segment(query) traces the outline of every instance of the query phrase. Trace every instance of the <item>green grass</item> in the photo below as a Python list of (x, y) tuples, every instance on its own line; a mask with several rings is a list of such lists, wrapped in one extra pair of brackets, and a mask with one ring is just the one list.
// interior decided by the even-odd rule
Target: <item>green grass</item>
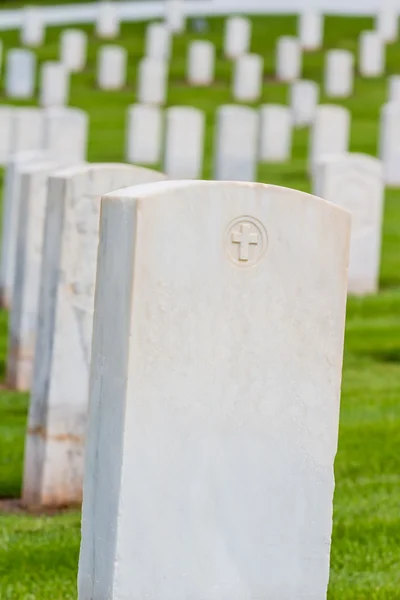
[[(330, 589), (329, 600), (393, 600), (400, 597), (400, 237), (400, 190), (387, 190), (385, 207), (380, 292), (377, 296), (360, 299), (350, 298), (348, 303), (339, 446), (335, 468), (336, 482)], [(79, 514), (71, 513), (51, 518), (13, 515), (0, 516), (0, 600), (66, 600), (76, 598), (76, 577), (79, 542)], [(98, 91), (95, 84), (95, 59), (99, 44), (93, 33), (93, 27), (84, 27), (90, 36), (88, 67), (83, 74), (73, 75), (71, 103), (88, 111), (91, 125), (89, 159), (93, 161), (123, 161), (125, 111), (134, 100), (137, 65), (144, 46), (142, 24), (123, 24), (120, 43), (130, 51), (127, 88), (120, 92), (107, 93)], [(187, 44), (203, 36), (189, 33), (176, 40), (171, 68), (168, 104), (193, 105), (205, 110), (207, 122), (206, 155), (204, 177), (210, 177), (212, 161), (212, 134), (217, 104), (232, 101), (230, 90), (231, 65), (221, 58), (222, 20), (212, 19), (207, 37), (217, 44), (218, 56), (216, 82), (210, 89), (192, 89), (184, 83)], [(0, 395), (0, 497), (18, 497), (20, 493), (27, 397), (3, 391)], [(379, 110), (386, 97), (386, 81), (382, 79), (368, 81), (357, 78), (354, 96), (340, 103), (352, 110), (351, 150), (376, 154)], [(297, 20), (289, 15), (253, 19), (253, 50), (263, 55), (267, 67), (262, 102), (287, 102), (287, 87), (274, 81), (274, 51), (276, 39), (281, 35), (295, 33)], [(293, 161), (283, 166), (261, 165), (258, 180), (309, 191), (309, 183), (305, 175), (307, 132), (299, 129), (294, 136)], [(372, 26), (372, 19), (329, 17), (326, 23), (325, 48), (345, 48), (356, 52), (358, 32)], [(304, 59), (304, 77), (321, 82), (324, 62), (323, 52), (307, 54)], [(57, 58), (59, 29), (48, 29), (45, 47), (38, 51), (39, 61)], [(387, 74), (396, 73), (400, 68), (400, 44), (387, 47)], [(6, 316), (3, 312), (0, 319), (0, 372), (4, 372), (6, 341)], [(18, 45), (18, 36), (14, 31), (1, 35), (6, 48)]]

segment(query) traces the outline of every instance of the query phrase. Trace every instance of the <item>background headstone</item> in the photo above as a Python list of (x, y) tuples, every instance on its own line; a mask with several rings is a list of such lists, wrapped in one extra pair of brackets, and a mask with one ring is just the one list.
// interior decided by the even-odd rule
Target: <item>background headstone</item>
[(385, 67), (385, 44), (379, 34), (373, 31), (366, 31), (361, 33), (359, 44), (359, 68), (360, 74), (364, 77), (378, 77), (383, 75)]
[(319, 100), (319, 87), (317, 83), (313, 81), (304, 80), (300, 80), (293, 83), (290, 88), (290, 103), (292, 114), (292, 120), (294, 125), (299, 126), (307, 126), (313, 123)]
[(168, 65), (166, 61), (149, 58), (145, 58), (140, 61), (138, 69), (138, 89), (137, 94), (138, 102), (144, 104), (161, 105), (166, 102), (168, 78)]
[(168, 30), (176, 34), (184, 33), (186, 24), (185, 5), (185, 0), (165, 0), (165, 22)]
[(316, 11), (310, 11), (308, 10), (299, 14), (298, 36), (302, 48), (307, 51), (314, 51), (320, 49), (323, 43), (324, 23), (324, 16)]
[(25, 6), (21, 12), (22, 20), (20, 34), (21, 32), (21, 44), (25, 46), (34, 47), (40, 46), (44, 43), (45, 31), (44, 23), (42, 15), (42, 9), (34, 6)]
[(61, 33), (60, 40), (60, 61), (70, 72), (78, 72), (83, 70), (86, 64), (87, 44), (87, 36), (85, 32), (75, 29), (66, 29)]
[(98, 53), (97, 78), (98, 88), (105, 90), (115, 90), (123, 88), (126, 83), (127, 67), (127, 51), (124, 47), (108, 45), (101, 48)]
[(113, 1), (102, 0), (98, 2), (98, 10), (96, 22), (96, 36), (102, 39), (112, 39), (118, 37), (120, 28), (120, 25), (116, 7)]
[(284, 36), (277, 41), (276, 54), (276, 75), (279, 81), (291, 82), (301, 77), (302, 61), (302, 54), (301, 47), (296, 37)]
[(11, 138), (12, 124), (13, 114), (14, 108), (11, 106), (2, 105), (0, 108), (0, 133), (1, 131), (0, 140), (0, 166), (4, 166), (7, 162), (9, 158), (11, 152), (12, 142)]
[(310, 131), (309, 154), (309, 167), (312, 173), (317, 160), (318, 162), (326, 155), (340, 155), (347, 152), (348, 148), (350, 133), (350, 112), (344, 107), (326, 104), (317, 107), (314, 123)]
[(224, 53), (227, 58), (236, 59), (241, 56), (248, 53), (250, 51), (251, 37), (251, 22), (249, 19), (242, 17), (230, 17), (225, 21), (224, 42)]
[(164, 162), (163, 170), (170, 179), (195, 179), (201, 177), (203, 166), (205, 115), (201, 110), (191, 107), (171, 107), (166, 110), (166, 124), (165, 139)]
[(43, 147), (49, 154), (55, 160), (64, 165), (83, 162), (86, 158), (89, 126), (87, 113), (80, 109), (63, 107), (65, 108), (51, 108), (45, 111), (44, 120)]
[(376, 16), (375, 24), (376, 30), (380, 37), (387, 43), (394, 43), (398, 38), (398, 10), (390, 1), (387, 5), (384, 1)]
[(128, 107), (127, 120), (126, 145), (126, 159), (128, 162), (147, 165), (155, 165), (160, 161), (161, 155), (162, 123), (162, 113), (158, 106), (136, 104)]
[(249, 54), (239, 57), (236, 61), (234, 70), (233, 91), (233, 96), (236, 101), (249, 102), (256, 102), (260, 97), (262, 93), (263, 71), (264, 62), (262, 57), (256, 54)]
[(351, 95), (353, 91), (354, 75), (354, 57), (352, 53), (346, 50), (331, 50), (326, 54), (325, 67), (325, 92), (328, 97), (347, 97)]
[(195, 41), (190, 44), (188, 55), (188, 83), (197, 86), (206, 86), (211, 85), (214, 79), (215, 63), (215, 47), (213, 43), (205, 40), (206, 41)]
[(40, 104), (44, 107), (58, 107), (67, 105), (69, 99), (70, 77), (69, 72), (63, 64), (55, 61), (49, 61), (42, 64), (41, 69), (40, 94)]
[(292, 119), (290, 110), (287, 106), (268, 104), (260, 107), (260, 126), (259, 159), (263, 162), (284, 162), (289, 160), (291, 155), (292, 135)]
[(171, 52), (172, 41), (171, 34), (166, 25), (162, 23), (150, 23), (147, 27), (146, 31), (145, 50), (145, 58), (160, 60), (169, 60)]
[(381, 110), (380, 135), (379, 148), (379, 155), (383, 163), (384, 173), (384, 180), (387, 186), (400, 187), (400, 131), (400, 103), (396, 102), (390, 102), (383, 106)]
[(388, 102), (400, 102), (400, 76), (398, 75), (394, 75), (389, 77), (388, 84), (389, 85)]
[(6, 94), (9, 98), (18, 99), (28, 99), (32, 97), (34, 93), (36, 65), (36, 58), (32, 51), (23, 49), (11, 49), (7, 54), (5, 89)]

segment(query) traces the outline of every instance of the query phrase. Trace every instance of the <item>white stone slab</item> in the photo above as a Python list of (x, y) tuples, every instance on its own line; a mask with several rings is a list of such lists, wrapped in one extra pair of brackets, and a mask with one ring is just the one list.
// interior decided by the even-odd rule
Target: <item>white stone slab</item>
[(294, 125), (300, 127), (312, 125), (315, 119), (315, 115), (319, 100), (319, 87), (317, 83), (313, 81), (304, 80), (300, 80), (293, 83), (290, 88), (290, 103), (292, 114), (292, 121)]
[(3, 43), (1, 39), (0, 41), (0, 73), (2, 72), (3, 68)]
[(127, 118), (126, 145), (125, 157), (128, 162), (149, 165), (153, 165), (159, 162), (161, 157), (162, 123), (162, 114), (160, 109), (156, 106), (136, 104), (128, 107)]
[(69, 100), (70, 78), (69, 72), (63, 64), (55, 61), (48, 61), (42, 64), (41, 69), (40, 94), (40, 104), (44, 107), (58, 107), (67, 105)]
[(43, 147), (52, 157), (65, 165), (68, 164), (83, 162), (86, 158), (89, 126), (87, 113), (80, 109), (63, 107), (61, 108), (50, 108), (45, 111), (44, 120), (44, 128)]
[(42, 13), (43, 9), (33, 6), (25, 6), (21, 12), (21, 28), (20, 30), (21, 44), (30, 47), (37, 47), (44, 44), (45, 32), (45, 25)]
[(10, 49), (7, 54), (6, 74), (5, 85), (5, 92), (8, 98), (23, 99), (28, 99), (32, 97), (34, 93), (36, 65), (36, 58), (32, 51), (23, 49)]
[(165, 140), (164, 163), (163, 170), (170, 179), (195, 179), (201, 177), (203, 169), (204, 139), (205, 131), (205, 116), (202, 110), (191, 107), (178, 106), (166, 109), (166, 131)]
[(78, 72), (83, 70), (86, 64), (87, 46), (87, 36), (85, 32), (77, 29), (66, 29), (61, 33), (60, 40), (60, 61), (70, 72)]
[(168, 65), (166, 61), (149, 58), (145, 58), (140, 61), (138, 69), (138, 89), (137, 94), (138, 102), (144, 104), (161, 105), (166, 102), (168, 78)]
[(188, 80), (189, 84), (197, 86), (207, 86), (213, 83), (214, 79), (215, 65), (215, 47), (213, 43), (208, 41), (199, 40), (191, 43), (189, 47), (188, 58)]
[(255, 181), (257, 177), (257, 160), (259, 137), (259, 114), (255, 109), (232, 105), (226, 105), (218, 107), (214, 144), (214, 179), (226, 181)]
[(317, 164), (319, 193), (327, 200), (349, 211), (352, 217), (350, 256), (348, 274), (348, 290), (349, 294), (363, 295), (377, 292), (379, 285), (379, 274), (384, 195), (383, 171), (382, 164), (379, 160), (370, 156), (358, 154), (347, 154), (340, 157), (328, 157)]
[(384, 166), (384, 180), (387, 186), (400, 187), (400, 102), (392, 102), (383, 106), (381, 112), (380, 131), (379, 150), (379, 154)]
[(298, 39), (294, 37), (285, 36), (278, 39), (276, 49), (276, 76), (281, 81), (288, 82), (292, 82), (301, 77), (302, 63), (302, 50)]
[(394, 43), (398, 38), (398, 9), (390, 3), (387, 5), (383, 2), (380, 10), (378, 10), (375, 21), (375, 28), (381, 39), (388, 43)]
[(342, 98), (350, 96), (353, 92), (354, 78), (354, 56), (350, 51), (344, 50), (331, 50), (326, 53), (325, 64), (325, 76), (324, 83), (326, 96)]
[(86, 421), (97, 254), (101, 194), (119, 187), (163, 179), (163, 174), (134, 166), (113, 164), (93, 164), (60, 171), (50, 178), (44, 240), (42, 277), (39, 303), (40, 311), (36, 341), (32, 391), (30, 403), (24, 465), (23, 502), (30, 505), (63, 505), (81, 501), (82, 490), (83, 450)]
[(300, 42), (302, 48), (307, 51), (314, 51), (319, 49), (323, 46), (324, 24), (324, 15), (315, 11), (308, 10), (299, 14), (298, 30), (299, 28), (298, 35)]
[(236, 59), (245, 54), (249, 53), (250, 49), (252, 31), (251, 30), (251, 22), (249, 19), (242, 17), (235, 16), (233, 17), (229, 17), (225, 22), (224, 39), (224, 53), (227, 58)]
[(184, 33), (186, 25), (185, 4), (185, 0), (165, 0), (165, 23), (169, 31), (173, 33), (178, 34)]
[(78, 579), (78, 600), (140, 598), (271, 600), (325, 599), (328, 587), (335, 455), (337, 451), (350, 221), (348, 214), (329, 202), (292, 190), (259, 184), (200, 182), (168, 182), (117, 191), (103, 197), (94, 328), (82, 526), (82, 539)]
[(0, 108), (0, 166), (4, 166), (7, 162), (9, 158), (11, 153), (12, 143), (11, 134), (12, 136), (12, 123), (14, 108), (11, 106), (2, 105)]
[(102, 0), (101, 2), (98, 2), (98, 9), (96, 23), (96, 36), (102, 39), (112, 39), (118, 37), (120, 30), (120, 24), (116, 6), (113, 1)]
[(340, 106), (325, 104), (327, 105), (320, 105), (317, 109), (314, 123), (310, 131), (309, 154), (309, 166), (312, 173), (315, 163), (325, 155), (339, 155), (347, 152), (349, 143), (351, 118), (350, 113), (346, 108)]
[(396, 75), (388, 77), (388, 88), (389, 86), (388, 95), (388, 102), (400, 102), (400, 76)]
[(171, 34), (166, 25), (162, 23), (150, 23), (147, 27), (146, 31), (145, 48), (145, 57), (160, 60), (169, 60), (171, 52), (172, 41)]
[(109, 45), (101, 47), (98, 53), (97, 76), (97, 83), (99, 88), (105, 90), (117, 90), (122, 88), (126, 85), (127, 67), (127, 51), (124, 47)]
[(262, 93), (264, 61), (262, 57), (256, 54), (249, 54), (239, 57), (235, 63), (233, 82), (233, 94), (234, 100), (244, 102), (257, 102), (260, 98)]
[(17, 230), (17, 237), (13, 291), (13, 298), (9, 320), (6, 380), (8, 387), (22, 391), (28, 391), (31, 385), (35, 342), (37, 326), (40, 279), (42, 261), (44, 226), (46, 207), (47, 187), (48, 177), (55, 166), (54, 163), (33, 161), (20, 168), (19, 206)]
[(274, 162), (278, 163), (290, 160), (292, 144), (292, 121), (291, 112), (289, 108), (283, 105), (266, 104), (260, 108), (260, 131), (259, 160), (265, 162)]
[(385, 66), (385, 57), (386, 51), (384, 42), (378, 33), (371, 31), (365, 31), (361, 33), (359, 40), (359, 68), (360, 74), (364, 77), (378, 77), (384, 74)]
[(11, 154), (28, 151), (35, 151), (43, 149), (43, 138), (44, 112), (42, 109), (33, 107), (19, 107), (14, 109), (12, 119), (11, 150)]

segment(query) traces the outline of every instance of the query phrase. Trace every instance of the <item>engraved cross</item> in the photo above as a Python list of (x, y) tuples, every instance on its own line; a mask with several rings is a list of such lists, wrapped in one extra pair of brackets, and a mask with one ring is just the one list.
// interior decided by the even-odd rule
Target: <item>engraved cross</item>
[(258, 233), (251, 233), (251, 228), (250, 224), (246, 223), (242, 223), (240, 226), (240, 231), (232, 231), (232, 243), (239, 244), (240, 246), (239, 260), (244, 261), (249, 261), (249, 245), (258, 245)]

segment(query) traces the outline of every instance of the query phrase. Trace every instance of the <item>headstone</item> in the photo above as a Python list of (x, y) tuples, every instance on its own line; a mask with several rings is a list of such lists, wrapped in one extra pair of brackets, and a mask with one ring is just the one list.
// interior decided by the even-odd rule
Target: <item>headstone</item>
[(276, 56), (276, 76), (280, 81), (291, 82), (301, 77), (302, 62), (301, 47), (297, 38), (288, 36), (280, 37), (277, 43)]
[(164, 171), (170, 179), (195, 179), (201, 177), (203, 169), (204, 137), (205, 129), (205, 116), (202, 110), (191, 107), (187, 107), (179, 106), (166, 109), (166, 129), (164, 163)]
[(7, 162), (10, 156), (12, 144), (11, 133), (12, 135), (12, 123), (14, 108), (11, 106), (2, 105), (0, 108), (0, 133), (1, 131), (0, 140), (0, 166), (4, 166)]
[(53, 108), (45, 111), (44, 122), (44, 127), (43, 148), (56, 160), (61, 161), (64, 165), (68, 164), (79, 163), (86, 160), (88, 136), (88, 117), (86, 112), (77, 108), (65, 108)]
[(260, 129), (259, 160), (265, 162), (285, 162), (290, 160), (292, 143), (292, 121), (291, 112), (289, 108), (283, 105), (278, 105), (268, 104), (261, 107), (260, 112)]
[(107, 90), (117, 90), (122, 88), (126, 85), (127, 65), (127, 50), (122, 47), (109, 45), (101, 47), (98, 54), (97, 77), (97, 82), (100, 89)]
[(326, 104), (317, 107), (314, 123), (310, 132), (309, 155), (309, 166), (312, 172), (317, 161), (322, 159), (326, 155), (339, 155), (347, 152), (348, 148), (350, 133), (350, 112), (346, 108), (339, 106)]
[(3, 308), (10, 308), (13, 300), (13, 290), (17, 249), (17, 239), (19, 216), (20, 188), (21, 182), (21, 173), (24, 166), (33, 161), (45, 158), (44, 153), (36, 150), (32, 151), (19, 152), (10, 156), (5, 172), (5, 177), (3, 190), (3, 208), (0, 273), (0, 303)]
[(78, 72), (83, 70), (86, 64), (87, 44), (87, 37), (86, 33), (80, 30), (72, 29), (66, 29), (61, 34), (60, 61), (70, 72)]
[(300, 42), (302, 48), (307, 51), (314, 51), (320, 49), (323, 43), (324, 23), (324, 15), (314, 11), (307, 10), (299, 15), (299, 33), (298, 35)]
[(331, 50), (326, 54), (325, 69), (325, 92), (328, 97), (339, 97), (343, 98), (351, 95), (353, 91), (354, 73), (354, 58), (352, 52), (345, 50)]
[(348, 291), (351, 294), (361, 295), (378, 292), (379, 272), (384, 194), (382, 162), (370, 156), (358, 154), (347, 154), (340, 157), (328, 157), (316, 165), (319, 190), (323, 198), (349, 211), (352, 216), (350, 255), (348, 274)]
[(17, 231), (17, 237), (13, 291), (13, 299), (9, 321), (9, 337), (7, 361), (6, 381), (9, 388), (21, 391), (29, 391), (31, 384), (35, 341), (37, 325), (39, 292), (42, 257), (47, 188), (48, 177), (55, 165), (50, 162), (38, 162), (34, 161), (22, 167), (20, 174), (19, 204)]
[(378, 77), (383, 75), (385, 67), (385, 44), (379, 34), (373, 31), (365, 31), (360, 34), (359, 49), (359, 68), (360, 74), (364, 77)]
[(257, 157), (259, 134), (259, 116), (257, 111), (253, 108), (231, 105), (227, 105), (218, 107), (214, 143), (214, 179), (228, 181), (255, 181), (257, 174)]
[(395, 76), (390, 76), (388, 81), (389, 85), (389, 94), (388, 102), (400, 102), (400, 76), (398, 75), (393, 75)]
[(334, 484), (334, 460), (337, 452), (350, 222), (349, 215), (332, 204), (294, 190), (259, 184), (200, 182), (168, 182), (116, 191), (103, 197), (102, 205), (85, 472), (81, 546), (78, 580), (78, 600), (164, 597), (166, 589), (173, 598), (298, 599), (326, 599), (328, 582)]
[(304, 80), (300, 80), (293, 83), (290, 88), (290, 103), (292, 114), (292, 120), (293, 124), (300, 127), (312, 125), (315, 115), (319, 100), (319, 85), (313, 81)]
[(128, 107), (128, 112), (126, 142), (126, 159), (128, 162), (147, 165), (154, 165), (160, 161), (161, 153), (162, 121), (162, 115), (158, 106), (136, 104)]
[(170, 32), (177, 34), (183, 33), (185, 30), (186, 21), (185, 10), (185, 0), (165, 0), (165, 22), (168, 29)]
[(256, 54), (247, 54), (238, 58), (235, 64), (233, 86), (233, 96), (236, 101), (247, 102), (255, 102), (260, 99), (262, 92), (264, 62), (262, 57)]
[(379, 151), (379, 155), (383, 163), (384, 173), (384, 180), (387, 186), (400, 187), (400, 103), (396, 102), (390, 102), (382, 107), (381, 114)]
[(43, 45), (45, 36), (45, 30), (43, 17), (41, 8), (33, 6), (25, 6), (21, 12), (21, 18), (22, 18), (20, 34), (21, 34), (21, 44), (30, 47), (37, 47)]
[(375, 25), (376, 30), (381, 39), (388, 43), (394, 43), (398, 38), (398, 9), (390, 3), (385, 4), (384, 1), (378, 11), (376, 16)]
[(236, 59), (245, 54), (249, 53), (251, 41), (251, 21), (247, 18), (235, 16), (236, 17), (230, 17), (225, 21), (224, 42), (224, 53), (227, 58)]
[(169, 60), (171, 52), (172, 41), (170, 32), (165, 24), (159, 23), (150, 23), (147, 27), (146, 31), (145, 50), (145, 57), (158, 60), (158, 61)]
[(58, 107), (67, 105), (69, 98), (69, 88), (70, 80), (69, 72), (61, 62), (49, 61), (42, 64), (41, 71), (40, 94), (40, 104), (44, 107)]
[(168, 66), (166, 61), (149, 58), (145, 58), (140, 61), (138, 69), (138, 89), (137, 94), (138, 102), (144, 104), (161, 105), (165, 103), (166, 101), (168, 78)]
[(37, 151), (43, 149), (43, 134), (44, 118), (45, 110), (34, 107), (18, 107), (13, 110), (11, 128), (11, 154), (14, 154), (27, 151)]
[(188, 62), (188, 80), (189, 84), (197, 86), (207, 86), (213, 83), (214, 79), (215, 63), (215, 47), (213, 43), (208, 41), (194, 41), (189, 45)]
[(2, 72), (3, 66), (3, 43), (1, 39), (0, 41), (0, 73)]
[(84, 439), (86, 424), (90, 360), (99, 227), (100, 194), (125, 186), (163, 179), (163, 174), (132, 166), (113, 164), (93, 164), (59, 171), (50, 176), (45, 226), (38, 326), (36, 338), (32, 390), (29, 411), (25, 456), (22, 500), (27, 505), (64, 506), (81, 501)]
[(96, 36), (102, 39), (112, 39), (118, 37), (120, 28), (119, 19), (116, 7), (113, 1), (101, 0), (103, 1), (96, 3), (98, 4), (96, 24)]
[(36, 63), (36, 58), (32, 51), (23, 49), (13, 49), (8, 51), (7, 58), (5, 87), (6, 97), (17, 99), (29, 99), (34, 95)]

